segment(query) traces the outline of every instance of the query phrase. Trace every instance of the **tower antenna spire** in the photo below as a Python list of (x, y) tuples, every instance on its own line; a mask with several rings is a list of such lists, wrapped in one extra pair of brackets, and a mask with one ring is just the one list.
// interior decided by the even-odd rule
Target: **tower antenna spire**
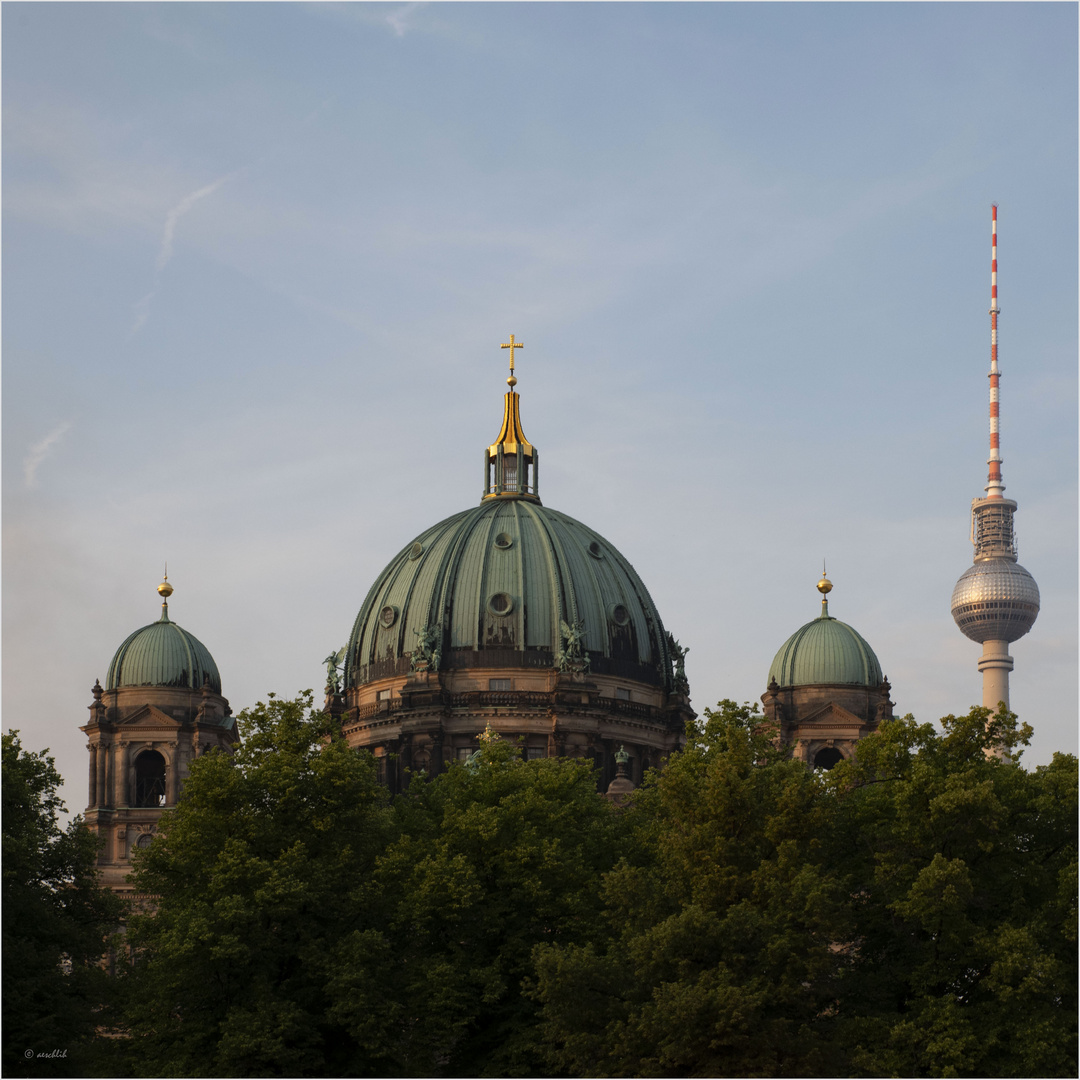
[(989, 311), (991, 323), (991, 362), (989, 375), (990, 387), (989, 415), (990, 419), (990, 448), (988, 482), (986, 489), (988, 499), (1003, 499), (1004, 485), (1002, 481), (1000, 447), (999, 380), (1000, 376), (998, 350), (998, 318), (999, 314), (997, 272), (997, 204), (992, 204), (991, 261), (991, 302)]

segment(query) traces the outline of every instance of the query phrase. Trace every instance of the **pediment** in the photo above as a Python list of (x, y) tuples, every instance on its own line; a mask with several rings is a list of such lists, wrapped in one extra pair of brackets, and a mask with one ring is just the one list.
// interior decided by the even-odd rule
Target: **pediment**
[(800, 718), (798, 722), (800, 726), (804, 724), (812, 724), (816, 726), (840, 726), (849, 727), (853, 726), (864, 727), (868, 722), (835, 702), (829, 702), (810, 713)]
[(152, 704), (147, 704), (140, 707), (132, 713), (117, 722), (115, 726), (127, 730), (134, 729), (177, 730), (185, 725)]

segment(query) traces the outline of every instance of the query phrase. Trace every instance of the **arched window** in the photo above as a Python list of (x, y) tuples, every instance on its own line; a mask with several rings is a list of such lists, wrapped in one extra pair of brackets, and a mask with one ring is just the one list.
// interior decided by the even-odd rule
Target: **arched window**
[(829, 770), (840, 761), (844, 758), (840, 751), (833, 747), (828, 747), (821, 750), (815, 755), (814, 762), (814, 767), (820, 769)]
[(157, 807), (165, 805), (166, 787), (166, 763), (162, 755), (156, 751), (148, 750), (139, 755), (135, 763), (136, 807)]

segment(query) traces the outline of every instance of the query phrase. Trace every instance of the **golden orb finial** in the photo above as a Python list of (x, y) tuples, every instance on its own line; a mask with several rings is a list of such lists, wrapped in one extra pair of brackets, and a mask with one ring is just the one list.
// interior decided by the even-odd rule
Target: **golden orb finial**
[(826, 577), (825, 565), (823, 562), (823, 571), (822, 576), (816, 587), (818, 591), (822, 593), (823, 597), (826, 597), (833, 587), (832, 582)]
[(171, 596), (174, 590), (167, 580), (167, 567), (162, 581), (157, 588), (157, 592), (167, 601), (168, 597)]

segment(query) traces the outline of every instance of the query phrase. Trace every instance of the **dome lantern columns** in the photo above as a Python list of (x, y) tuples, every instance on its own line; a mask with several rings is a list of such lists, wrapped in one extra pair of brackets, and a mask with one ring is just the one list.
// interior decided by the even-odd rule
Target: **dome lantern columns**
[(504, 415), (501, 429), (496, 441), (484, 451), (484, 498), (525, 498), (539, 502), (538, 485), (538, 453), (524, 436), (520, 416), (520, 395), (513, 390), (517, 383), (514, 373), (514, 349), (523, 348), (523, 343), (516, 342), (512, 333), (509, 341), (500, 347), (510, 349), (510, 374), (506, 382), (510, 388), (504, 398)]

